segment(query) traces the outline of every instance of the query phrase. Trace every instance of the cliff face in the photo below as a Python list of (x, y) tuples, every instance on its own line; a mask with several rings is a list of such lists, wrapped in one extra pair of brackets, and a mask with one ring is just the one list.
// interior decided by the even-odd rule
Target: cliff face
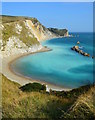
[(30, 20), (26, 20), (26, 22), (25, 20), (26, 24), (30, 29), (37, 39), (39, 41), (47, 40), (48, 39), (57, 37), (58, 36), (54, 33), (53, 33), (46, 28), (42, 25), (41, 24), (39, 21), (35, 22), (34, 22)]
[[(58, 37), (62, 35), (63, 35), (63, 34), (59, 34), (60, 31), (57, 30), (56, 32), (53, 30), (45, 28), (36, 18), (23, 17), (7, 16), (0, 16), (0, 20), (2, 20), (2, 23), (0, 23), (0, 30), (1, 34), (0, 39), (0, 55), (3, 55), (3, 57), (8, 56), (15, 54), (27, 52), (33, 52), (41, 49), (42, 48), (42, 44), (41, 46), (40, 41), (49, 39)], [(64, 32), (64, 34), (65, 35), (68, 33), (66, 32)]]
[(2, 51), (0, 51), (3, 56), (3, 57), (8, 56), (15, 54), (27, 52), (31, 52), (35, 51), (39, 49), (41, 49), (41, 47), (42, 47), (40, 43), (35, 36), (27, 26), (26, 27), (25, 21), (17, 21), (15, 22), (5, 23), (0, 26), (0, 27), (2, 31), (0, 42), (0, 50)]
[(4, 16), (0, 16), (0, 21), (2, 18), (2, 23), (0, 25), (0, 30), (1, 34), (0, 39), (0, 54), (2, 58), (2, 56), (4, 57), (9, 56), (15, 54), (29, 52), (33, 52), (41, 49), (42, 48), (42, 44), (41, 46), (40, 41), (53, 38), (57, 36), (55, 34), (51, 32), (40, 23), (36, 18), (20, 17)]

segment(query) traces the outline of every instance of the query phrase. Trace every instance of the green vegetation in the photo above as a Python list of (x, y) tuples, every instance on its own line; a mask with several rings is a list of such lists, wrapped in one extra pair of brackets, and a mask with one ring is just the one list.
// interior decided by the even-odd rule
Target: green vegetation
[(66, 34), (67, 34), (68, 30), (66, 29), (62, 29), (52, 28), (48, 28), (48, 30), (56, 34), (56, 35), (63, 36)]
[[(37, 41), (37, 37), (36, 39), (35, 36), (30, 32), (28, 28), (27, 29), (23, 21), (21, 20), (19, 21), (9, 23), (5, 23), (3, 24), (4, 28), (2, 31), (3, 45), (4, 48), (6, 44), (6, 43), (10, 37), (14, 36), (18, 38), (29, 47), (32, 45), (39, 44), (38, 39)], [(19, 24), (22, 28), (21, 32), (20, 33), (19, 35), (16, 31), (16, 27), (15, 29), (16, 24)], [(31, 38), (29, 35), (29, 34), (32, 36)]]
[(54, 95), (50, 95), (49, 93), (41, 92), (24, 92), (18, 88), (22, 87), (18, 84), (9, 80), (4, 76), (2, 76), (2, 88), (3, 94), (2, 98), (3, 112), (3, 118), (48, 118), (49, 120), (51, 119), (58, 118), (63, 114), (62, 110), (67, 110), (68, 106), (70, 106), (71, 105), (73, 101), (72, 100), (70, 101), (67, 99), (58, 97)]
[[(61, 119), (68, 118), (66, 119), (75, 118), (81, 118), (85, 120), (90, 120), (91, 118), (95, 118), (95, 86), (90, 86), (82, 87), (78, 89), (73, 90), (70, 92), (61, 92), (51, 91), (50, 93), (44, 92), (41, 89), (40, 93), (39, 91), (35, 91), (36, 88), (32, 89), (29, 87), (37, 85), (38, 86), (37, 89), (41, 87), (38, 83), (36, 84), (28, 84), (22, 87), (18, 84), (9, 80), (4, 76), (2, 76), (2, 88), (3, 94), (2, 98), (3, 112), (3, 118), (47, 118), (50, 120), (58, 119), (63, 118)], [(24, 88), (23, 92), (21, 89), (20, 89), (18, 88)], [(30, 92), (31, 89), (33, 91), (31, 92)], [(30, 91), (28, 92), (27, 90), (28, 90)], [(45, 88), (44, 89), (45, 91)]]
[[(19, 23), (22, 27), (22, 30), (19, 36), (20, 40), (28, 46), (34, 45), (35, 44), (39, 44), (38, 39), (37, 41), (37, 37), (36, 39), (35, 36), (31, 33), (29, 31), (26, 27), (23, 21), (19, 21)], [(32, 35), (34, 37), (31, 38), (28, 34), (28, 33)]]
[(89, 85), (85, 86), (83, 86), (79, 88), (71, 90), (72, 91), (55, 91), (51, 90), (50, 93), (53, 95), (54, 94), (59, 97), (72, 98), (73, 99), (74, 97), (74, 99), (79, 97), (80, 95), (86, 93), (90, 88), (91, 90), (92, 84), (91, 86)]
[(89, 87), (91, 88), (86, 92), (84, 94), (80, 95), (76, 101), (69, 110), (62, 115), (63, 119), (64, 117), (68, 119), (74, 118), (79, 119), (77, 118), (82, 118), (84, 120), (94, 120), (95, 118), (95, 85), (91, 86), (93, 87)]
[(46, 86), (44, 85), (39, 84), (41, 83), (29, 83), (25, 85), (20, 87), (21, 90), (25, 92), (29, 92), (36, 91), (40, 92), (41, 91), (46, 91)]
[(21, 21), (28, 20), (32, 20), (34, 23), (38, 21), (36, 18), (29, 17), (19, 16), (12, 16), (2, 15), (1, 17), (0, 15), (0, 20), (2, 20), (2, 23), (7, 23), (20, 21), (21, 19)]
[(6, 43), (10, 37), (15, 36), (17, 36), (18, 35), (15, 30), (14, 27), (15, 27), (15, 23), (12, 23), (8, 24), (4, 24), (4, 30), (3, 28), (2, 33), (3, 37), (2, 35), (4, 47), (6, 44)]
[(2, 17), (2, 23), (6, 23), (15, 22), (21, 20), (25, 20), (25, 18), (23, 17), (9, 16), (4, 15), (0, 16), (0, 20)]
[[(3, 75), (0, 74), (2, 81), (2, 91), (2, 114), (3, 118), (47, 118), (50, 120), (58, 119), (62, 118), (64, 120), (65, 118), (68, 119), (74, 118), (79, 119), (89, 120), (93, 118), (94, 120), (95, 118), (95, 85), (91, 86), (90, 85), (81, 87), (77, 89), (74, 89), (70, 91), (56, 91), (50, 90), (50, 92), (46, 92), (46, 88), (45, 85), (42, 85), (38, 83), (30, 83), (23, 86), (22, 86), (17, 83), (13, 82), (8, 79)], [(3, 16), (2, 19), (2, 23), (3, 21), (4, 28), (2, 32), (3, 36), (3, 43), (5, 47), (6, 43), (10, 37), (14, 36), (18, 38), (24, 43), (28, 46), (34, 45), (35, 44), (39, 44), (39, 43), (32, 33), (29, 33), (30, 32), (28, 28), (25, 26), (24, 21), (24, 20), (29, 19), (27, 20), (32, 20), (34, 24), (38, 22), (39, 21), (35, 18), (21, 17), (7, 16)], [(60, 30), (51, 28), (49, 30), (56, 34), (63, 36), (67, 33), (67, 30), (65, 29)], [(15, 25), (18, 24), (22, 27), (20, 34), (16, 33), (16, 30)], [(0, 112), (1, 110), (1, 101), (0, 103)], [(29, 35), (30, 34), (33, 36), (31, 38)], [(45, 29), (44, 25), (43, 27), (42, 25), (43, 29)], [(0, 15), (0, 19), (1, 21), (1, 17)], [(1, 96), (1, 92), (0, 94)]]

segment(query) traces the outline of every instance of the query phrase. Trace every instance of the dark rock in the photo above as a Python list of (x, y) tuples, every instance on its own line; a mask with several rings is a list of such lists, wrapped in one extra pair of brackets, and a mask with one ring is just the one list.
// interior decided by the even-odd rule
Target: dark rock
[(92, 56), (92, 59), (94, 59), (94, 56)]
[(57, 35), (62, 36), (68, 36), (68, 30), (66, 29), (62, 29), (52, 28), (48, 28), (48, 30)]
[[(90, 56), (90, 54), (86, 53), (79, 49), (79, 46), (73, 46), (71, 49), (75, 51), (84, 56), (90, 57), (88, 56)], [(92, 58), (93, 58), (93, 57), (92, 56)]]

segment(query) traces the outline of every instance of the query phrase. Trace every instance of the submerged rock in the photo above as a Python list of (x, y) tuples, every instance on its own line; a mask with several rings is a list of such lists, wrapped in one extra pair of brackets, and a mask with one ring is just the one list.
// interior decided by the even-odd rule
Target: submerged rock
[(92, 56), (92, 59), (94, 59), (94, 56)]

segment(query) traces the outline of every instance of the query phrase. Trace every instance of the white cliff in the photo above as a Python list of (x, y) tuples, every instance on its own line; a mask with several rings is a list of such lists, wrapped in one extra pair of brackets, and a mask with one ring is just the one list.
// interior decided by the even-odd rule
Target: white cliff
[(41, 41), (54, 38), (59, 37), (59, 36), (52, 32), (48, 29), (43, 26), (36, 18), (18, 17), (17, 16), (14, 20), (13, 17), (10, 16), (9, 15), (7, 20), (7, 16), (3, 16), (2, 23), (1, 25), (0, 23), (0, 57), (6, 57), (12, 55), (28, 52), (35, 52), (43, 48), (43, 47), (40, 42)]

